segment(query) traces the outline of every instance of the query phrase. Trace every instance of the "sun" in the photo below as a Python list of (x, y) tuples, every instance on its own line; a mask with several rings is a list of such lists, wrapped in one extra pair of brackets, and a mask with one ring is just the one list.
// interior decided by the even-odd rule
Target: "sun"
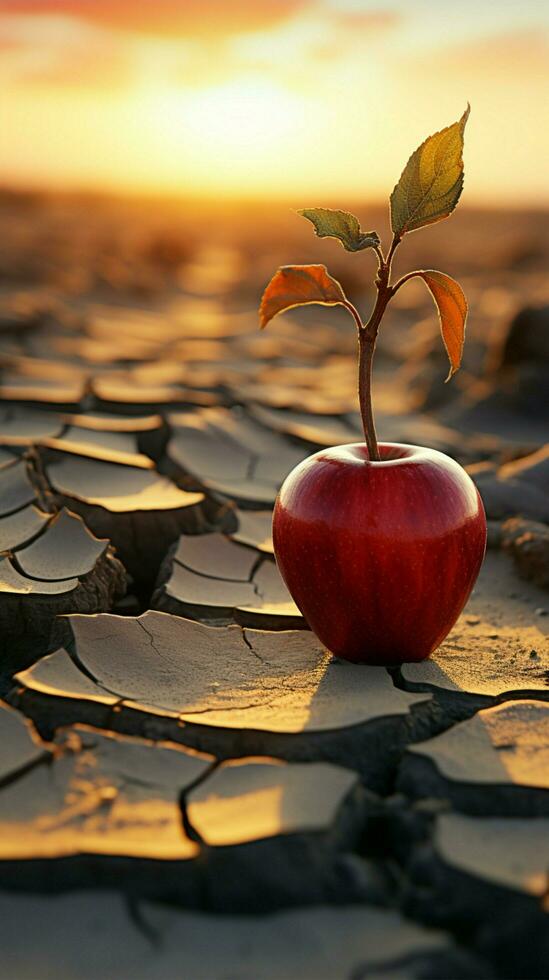
[(292, 92), (261, 78), (246, 79), (198, 89), (168, 90), (156, 93), (142, 103), (141, 110), (147, 117), (144, 130), (153, 135), (166, 166), (166, 178), (171, 165), (192, 180), (193, 186), (202, 185), (204, 190), (219, 188), (240, 192), (252, 189), (271, 172), (280, 174), (280, 160), (298, 138), (307, 111), (303, 100)]
[(182, 112), (184, 121), (190, 135), (205, 149), (215, 149), (220, 147), (231, 152), (247, 154), (274, 148), (283, 139), (292, 134), (298, 121), (299, 113), (295, 98), (288, 92), (263, 80), (252, 83), (248, 82), (235, 82), (200, 90), (187, 99)]

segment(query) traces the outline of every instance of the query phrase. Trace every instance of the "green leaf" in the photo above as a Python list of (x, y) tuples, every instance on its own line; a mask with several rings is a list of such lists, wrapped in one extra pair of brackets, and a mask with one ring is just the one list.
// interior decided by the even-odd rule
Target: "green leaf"
[(398, 237), (449, 216), (456, 206), (460, 197), (463, 185), (463, 158), (464, 130), (470, 111), (469, 105), (459, 121), (427, 138), (411, 156), (390, 198), (391, 212), (391, 222), (393, 233)]
[(421, 270), (416, 274), (424, 280), (432, 295), (438, 310), (442, 337), (450, 363), (450, 370), (446, 380), (447, 382), (460, 367), (465, 337), (465, 329), (468, 310), (467, 300), (460, 285), (450, 277), (436, 270)]
[(260, 325), (263, 329), (273, 317), (280, 313), (297, 306), (312, 304), (331, 305), (349, 305), (345, 294), (339, 282), (329, 275), (325, 266), (320, 265), (306, 265), (284, 266), (277, 271), (264, 291), (260, 307)]
[(347, 251), (354, 252), (380, 245), (379, 235), (374, 231), (365, 233), (361, 230), (358, 218), (349, 212), (324, 208), (309, 208), (300, 210), (297, 213), (305, 217), (313, 223), (317, 236), (321, 238), (328, 237), (335, 238), (340, 241), (343, 246)]

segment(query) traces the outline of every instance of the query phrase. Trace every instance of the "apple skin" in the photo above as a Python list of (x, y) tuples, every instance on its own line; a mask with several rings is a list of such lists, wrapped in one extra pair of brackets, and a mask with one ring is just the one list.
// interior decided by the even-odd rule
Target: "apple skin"
[(314, 633), (334, 655), (357, 663), (382, 664), (424, 660), (439, 646), (458, 618), (472, 590), (484, 558), (487, 529), (483, 505), (475, 485), (459, 464), (444, 454), (428, 448), (391, 443), (379, 444), (380, 462), (370, 462), (365, 444), (355, 443), (322, 450), (303, 461), (287, 477), (279, 493), (273, 516), (273, 539), (277, 565), (294, 600)]

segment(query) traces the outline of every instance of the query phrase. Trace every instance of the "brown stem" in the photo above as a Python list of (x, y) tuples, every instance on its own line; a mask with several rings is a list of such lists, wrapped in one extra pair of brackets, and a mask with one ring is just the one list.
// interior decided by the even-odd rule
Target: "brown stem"
[(387, 265), (388, 279), (390, 274), (391, 269), (391, 265), (395, 250), (401, 242), (401, 238), (396, 235), (394, 235), (390, 249), (387, 258), (386, 267)]
[(377, 298), (368, 323), (363, 326), (356, 310), (351, 304), (345, 304), (354, 317), (358, 328), (359, 355), (358, 388), (360, 408), (365, 439), (370, 461), (380, 461), (380, 457), (372, 405), (372, 366), (379, 327), (386, 308), (396, 290), (389, 284), (393, 254), (400, 243), (400, 238), (394, 237), (386, 260), (380, 248), (376, 250), (379, 260), (378, 276), (376, 280)]
[(369, 336), (364, 328), (359, 331), (358, 339), (359, 343), (359, 400), (365, 439), (370, 461), (379, 461), (380, 457), (373, 413), (371, 392), (372, 374), (372, 365), (376, 341), (375, 337)]
[(392, 287), (392, 295), (393, 295), (408, 281), (417, 276), (421, 276), (421, 273), (418, 271), (414, 271), (402, 276)]
[(360, 316), (355, 306), (349, 301), (345, 301), (342, 305), (350, 312), (354, 319), (359, 332), (362, 330), (363, 326)]
[(389, 258), (380, 269), (377, 285), (378, 293), (375, 305), (368, 323), (359, 330), (359, 400), (365, 439), (371, 461), (379, 461), (380, 457), (372, 406), (372, 365), (379, 327), (386, 308), (392, 296), (392, 289), (388, 282), (390, 271)]
[(380, 246), (374, 246), (374, 250), (376, 253), (378, 260), (378, 264), (380, 269), (384, 264), (385, 262), (385, 258), (382, 250)]

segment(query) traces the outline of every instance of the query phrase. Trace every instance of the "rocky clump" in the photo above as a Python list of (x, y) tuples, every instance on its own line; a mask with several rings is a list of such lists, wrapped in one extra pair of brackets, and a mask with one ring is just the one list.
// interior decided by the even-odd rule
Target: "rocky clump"
[(512, 557), (520, 575), (532, 581), (542, 588), (549, 589), (549, 525), (520, 518), (512, 518), (504, 523), (502, 530), (502, 543), (504, 548)]
[(488, 519), (500, 520), (519, 515), (534, 521), (549, 523), (549, 445), (538, 451), (498, 467), (488, 462), (471, 465), (468, 469), (482, 497)]

